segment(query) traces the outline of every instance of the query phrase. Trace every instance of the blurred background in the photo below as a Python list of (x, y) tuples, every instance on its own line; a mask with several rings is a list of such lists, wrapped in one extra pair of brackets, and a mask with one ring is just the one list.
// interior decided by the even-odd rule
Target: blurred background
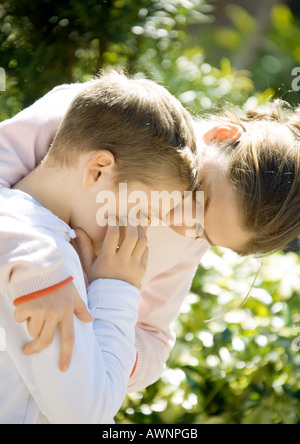
[[(277, 96), (294, 105), (300, 103), (300, 0), (118, 0), (62, 0), (55, 2), (48, 0), (2, 0), (0, 7), (0, 68), (5, 69), (6, 91), (0, 91), (0, 121), (10, 117), (59, 84), (87, 80), (105, 65), (122, 65), (131, 73), (140, 72), (165, 86), (195, 115), (217, 112), (232, 103), (241, 110), (250, 109)], [(263, 266), (250, 297), (242, 306), (235, 310), (249, 291), (260, 263), (254, 259), (241, 259), (229, 251), (213, 249), (204, 257), (174, 328), (177, 334), (177, 342), (161, 379), (146, 390), (127, 397), (116, 419), (117, 423), (152, 424), (300, 424), (300, 264), (297, 240), (288, 249), (263, 260)], [(210, 323), (204, 321), (223, 315)]]

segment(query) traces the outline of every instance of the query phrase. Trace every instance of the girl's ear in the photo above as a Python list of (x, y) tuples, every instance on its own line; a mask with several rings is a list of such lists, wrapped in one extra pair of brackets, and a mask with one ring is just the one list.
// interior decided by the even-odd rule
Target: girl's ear
[(243, 132), (242, 128), (237, 125), (231, 124), (218, 124), (220, 125), (216, 125), (204, 134), (203, 138), (204, 142), (223, 142), (227, 141), (232, 142), (237, 142), (241, 137), (243, 133)]
[(115, 160), (114, 156), (111, 152), (107, 151), (97, 151), (86, 163), (84, 167), (83, 176), (83, 186), (86, 188), (91, 188), (96, 185), (100, 178), (104, 175), (113, 177), (114, 172)]

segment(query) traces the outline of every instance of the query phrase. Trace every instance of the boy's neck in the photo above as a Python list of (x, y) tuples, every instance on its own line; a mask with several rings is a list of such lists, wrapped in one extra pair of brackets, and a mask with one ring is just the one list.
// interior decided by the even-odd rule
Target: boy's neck
[(70, 198), (67, 196), (68, 190), (73, 188), (68, 186), (68, 174), (61, 170), (58, 170), (41, 165), (33, 171), (14, 186), (14, 188), (24, 192), (28, 194), (32, 197), (44, 207), (48, 209), (59, 218), (70, 226), (71, 214)]

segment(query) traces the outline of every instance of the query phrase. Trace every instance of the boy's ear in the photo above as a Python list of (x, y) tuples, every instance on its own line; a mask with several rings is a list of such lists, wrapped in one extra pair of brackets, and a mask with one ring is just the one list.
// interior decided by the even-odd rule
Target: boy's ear
[(237, 125), (231, 124), (220, 124), (216, 125), (204, 134), (203, 138), (204, 142), (225, 142), (223, 141), (237, 142), (241, 137), (243, 133), (243, 132), (242, 128)]
[(104, 174), (113, 176), (113, 171), (115, 164), (115, 159), (113, 154), (108, 151), (104, 150), (102, 151), (97, 151), (86, 163), (84, 167), (83, 176), (83, 184), (85, 188), (90, 188), (96, 185), (100, 178)]

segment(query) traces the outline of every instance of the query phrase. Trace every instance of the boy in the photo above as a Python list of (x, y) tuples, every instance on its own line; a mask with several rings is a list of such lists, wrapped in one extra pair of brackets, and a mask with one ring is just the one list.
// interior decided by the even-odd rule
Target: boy
[[(155, 189), (171, 192), (175, 189), (181, 193), (194, 187), (197, 179), (197, 163), (194, 159), (196, 151), (191, 119), (178, 102), (167, 91), (150, 81), (130, 79), (116, 72), (108, 72), (86, 86), (74, 100), (43, 163), (11, 190), (3, 188), (0, 193), (3, 207), (1, 228), (2, 234), (22, 230), (25, 248), (21, 245), (14, 250), (14, 258), (6, 267), (6, 272), (1, 274), (0, 325), (6, 334), (6, 349), (1, 353), (0, 422), (76, 422), (110, 422), (123, 401), (129, 376), (135, 360), (134, 333), (138, 304), (138, 293), (135, 287), (139, 287), (146, 268), (147, 258), (146, 237), (136, 223), (122, 223), (123, 229), (119, 231), (118, 226), (105, 226), (104, 219), (99, 226), (97, 198), (104, 192), (110, 191), (117, 197), (117, 183), (126, 182), (130, 191), (142, 191), (146, 194)], [(87, 299), (95, 320), (93, 326), (75, 321), (75, 345), (71, 367), (67, 373), (58, 372), (54, 357), (58, 349), (58, 337), (41, 353), (25, 358), (20, 348), (28, 339), (26, 326), (14, 322), (12, 300), (14, 296), (10, 278), (24, 265), (24, 251), (36, 246), (31, 243), (32, 230), (36, 230), (41, 238), (49, 236), (65, 259), (64, 269), (67, 283), (74, 277), (75, 287), (83, 300)], [(91, 284), (86, 295), (84, 278), (78, 256), (69, 241), (76, 236), (71, 227), (83, 229), (92, 240), (99, 255), (94, 259), (88, 276)], [(161, 208), (141, 208), (137, 212), (144, 213), (155, 211), (159, 218), (163, 216)], [(118, 218), (128, 215), (117, 213)]]
[[(141, 390), (152, 383), (160, 377), (167, 358), (176, 338), (171, 330), (170, 325), (177, 316), (184, 298), (188, 292), (196, 269), (202, 257), (209, 248), (209, 244), (200, 238), (196, 243), (193, 239), (188, 239), (177, 235), (167, 227), (149, 227), (148, 236), (150, 253), (147, 271), (141, 286), (141, 304), (136, 332), (136, 345), (138, 357), (133, 374), (130, 379), (128, 390), (133, 391)], [(60, 124), (71, 102), (86, 85), (73, 84), (58, 87), (10, 120), (0, 123), (0, 185), (11, 186), (35, 168), (46, 154)], [(73, 286), (65, 281), (69, 276), (64, 268), (61, 256), (57, 256), (53, 245), (46, 242), (45, 238), (35, 238), (39, 245), (44, 245), (45, 259), (49, 253), (52, 259), (50, 271), (40, 259), (30, 263), (23, 261), (23, 267), (16, 267), (11, 279), (15, 289), (14, 300), (27, 294), (30, 298), (40, 294), (47, 294), (47, 296), (17, 306), (16, 317), (18, 321), (34, 320), (31, 314), (37, 310), (47, 314), (44, 323), (51, 322), (53, 334), (58, 323), (61, 331), (62, 344), (60, 368), (66, 368), (70, 360), (72, 348), (72, 339), (73, 317), (65, 316), (67, 309), (74, 303), (78, 317), (83, 310)], [(51, 342), (51, 335), (49, 329), (40, 331), (39, 321), (37, 327), (33, 329), (33, 336), (38, 338), (25, 348), (27, 353), (38, 352)], [(14, 261), (14, 252), (9, 249), (6, 251), (0, 251), (0, 268), (2, 255), (7, 259)], [(66, 286), (53, 293), (57, 284), (65, 283)], [(88, 320), (88, 314), (79, 318)], [(58, 320), (58, 313), (62, 313)], [(71, 306), (69, 313), (73, 311)]]

